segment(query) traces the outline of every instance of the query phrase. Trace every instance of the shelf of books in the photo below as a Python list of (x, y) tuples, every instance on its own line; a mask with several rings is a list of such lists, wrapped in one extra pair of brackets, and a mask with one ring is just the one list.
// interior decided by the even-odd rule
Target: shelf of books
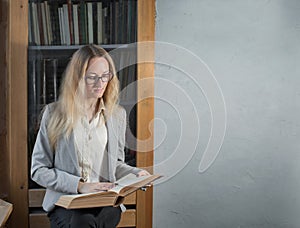
[[(44, 0), (30, 0), (28, 6), (28, 14), (29, 24), (28, 39), (29, 43), (28, 48), (28, 142), (29, 164), (33, 147), (39, 126), (40, 114), (44, 106), (49, 103), (57, 101), (61, 79), (64, 71), (73, 53), (83, 45), (92, 43), (98, 44), (108, 51), (112, 53), (112, 57), (115, 61), (118, 76), (120, 83), (120, 103), (126, 110), (129, 123), (128, 131), (127, 135), (136, 136), (136, 89), (125, 89), (136, 80), (136, 64), (129, 64), (136, 62), (137, 54), (136, 46), (131, 44), (137, 41), (137, 0)], [(126, 162), (131, 165), (136, 165), (136, 151), (132, 148), (135, 142), (130, 142), (130, 149), (125, 147)], [(33, 182), (29, 179), (29, 188), (40, 188)]]
[(118, 44), (131, 43), (136, 41), (137, 4), (136, 0), (101, 0), (91, 0), (87, 1), (81, 0), (33, 0), (29, 2), (29, 44), (38, 46), (57, 45), (81, 45), (90, 43), (105, 44)]

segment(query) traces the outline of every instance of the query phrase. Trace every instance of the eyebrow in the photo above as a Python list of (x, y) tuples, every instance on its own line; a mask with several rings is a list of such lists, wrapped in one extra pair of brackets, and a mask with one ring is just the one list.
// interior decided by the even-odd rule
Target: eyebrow
[[(92, 75), (99, 76), (97, 73), (93, 72), (88, 72), (87, 75)], [(109, 70), (106, 71), (101, 74), (102, 75), (110, 72), (109, 71)]]

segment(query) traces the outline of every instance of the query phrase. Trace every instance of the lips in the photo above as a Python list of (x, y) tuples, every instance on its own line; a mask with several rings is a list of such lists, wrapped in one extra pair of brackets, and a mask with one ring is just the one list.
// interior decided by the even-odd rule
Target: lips
[(95, 87), (94, 92), (98, 93), (102, 92), (103, 88), (96, 88)]

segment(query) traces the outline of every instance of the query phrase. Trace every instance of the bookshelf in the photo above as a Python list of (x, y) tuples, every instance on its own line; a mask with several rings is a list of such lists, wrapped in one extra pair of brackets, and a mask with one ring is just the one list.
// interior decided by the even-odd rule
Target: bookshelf
[(136, 41), (137, 4), (136, 0), (76, 0), (29, 0), (28, 7), (28, 17), (29, 21), (28, 32), (29, 32), (28, 41), (30, 45), (46, 46), (51, 45), (75, 45), (91, 43), (106, 44), (110, 44), (132, 43)]
[[(13, 204), (14, 209), (8, 224), (9, 227), (30, 227), (29, 222), (33, 216), (29, 216), (29, 202), (31, 191), (29, 191), (28, 164), (29, 160), (28, 155), (28, 139), (29, 131), (27, 126), (30, 104), (30, 100), (27, 72), (30, 67), (30, 62), (34, 59), (42, 60), (42, 66), (49, 64), (56, 65), (65, 63), (60, 63), (60, 59), (66, 59), (72, 53), (85, 43), (74, 44), (70, 39), (70, 43), (48, 43), (47, 45), (35, 42), (34, 38), (28, 36), (32, 31), (32, 27), (28, 26), (27, 19), (31, 20), (30, 10), (31, 4), (38, 1), (13, 0), (15, 1), (1, 1), (0, 9), (2, 14), (1, 21), (0, 32), (7, 35), (0, 39), (0, 46), (5, 51), (0, 56), (0, 66), (3, 70), (5, 76), (0, 83), (1, 91), (6, 91), (1, 93), (1, 99), (4, 108), (1, 109), (1, 129), (0, 142), (2, 153), (0, 158), (1, 170), (2, 175), (0, 180), (3, 184), (0, 189), (0, 196)], [(150, 41), (154, 40), (154, 30), (155, 4), (154, 0), (136, 0), (137, 13), (135, 20), (137, 22), (135, 39), (138, 41)], [(127, 219), (135, 219), (134, 223), (129, 222), (130, 226), (143, 227), (152, 227), (152, 187), (146, 192), (138, 192), (135, 198), (135, 210), (129, 210)], [(149, 98), (138, 103), (135, 108), (136, 116), (136, 123), (135, 127), (137, 137), (141, 139), (152, 137), (148, 131), (148, 126), (153, 117), (154, 113), (153, 108), (154, 104), (153, 99)], [(125, 33), (124, 24), (117, 24), (114, 20), (115, 28), (109, 23), (110, 32), (108, 33), (107, 38), (102, 40), (101, 46), (108, 50), (120, 47), (125, 49), (130, 40), (130, 36), (123, 37), (119, 34)], [(136, 156), (136, 165), (140, 167), (147, 167), (153, 165), (153, 150), (146, 153), (137, 151)], [(154, 65), (149, 64), (138, 64), (136, 67), (136, 80), (138, 81), (146, 76), (154, 77)], [(140, 93), (147, 91), (150, 96), (153, 92), (153, 85), (147, 85), (147, 88), (142, 88), (138, 83), (136, 95), (138, 99)], [(150, 52), (142, 49), (137, 45), (137, 58), (145, 54), (150, 55), (154, 57), (153, 46)], [(104, 6), (110, 2), (122, 2), (122, 7), (127, 0), (115, 0), (111, 1), (103, 0)], [(71, 1), (76, 4), (85, 3), (96, 3), (101, 1), (90, 0), (92, 1)], [(133, 104), (129, 101), (125, 101), (124, 106)], [(61, 4), (68, 1), (59, 0), (58, 3)], [(59, 78), (59, 70), (56, 73)], [(54, 2), (50, 0), (47, 2)]]

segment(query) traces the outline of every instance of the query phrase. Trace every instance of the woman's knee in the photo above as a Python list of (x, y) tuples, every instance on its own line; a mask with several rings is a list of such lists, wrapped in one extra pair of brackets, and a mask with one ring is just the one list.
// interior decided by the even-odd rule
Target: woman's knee
[(116, 227), (120, 221), (121, 215), (121, 209), (118, 207), (103, 207), (100, 214), (98, 216), (99, 220), (104, 224), (104, 227)]
[(78, 210), (78, 212), (74, 212), (70, 222), (70, 227), (75, 228), (85, 228), (94, 227), (98, 227), (97, 222), (94, 215), (90, 213), (83, 213), (83, 212)]

